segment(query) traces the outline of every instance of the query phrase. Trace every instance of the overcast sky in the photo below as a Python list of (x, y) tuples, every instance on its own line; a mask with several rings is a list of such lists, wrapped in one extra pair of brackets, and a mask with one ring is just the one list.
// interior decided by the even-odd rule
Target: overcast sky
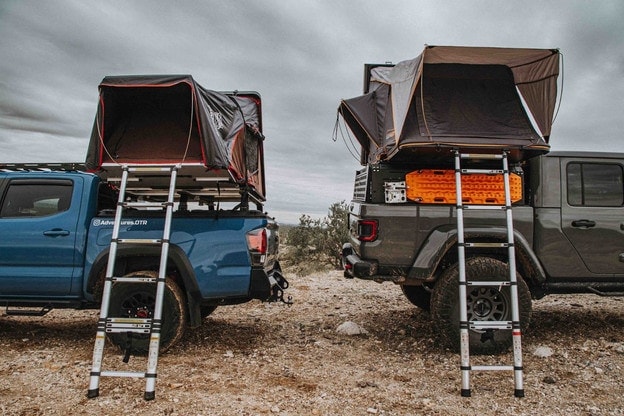
[(359, 165), (341, 141), (331, 141), (339, 100), (361, 94), (363, 63), (396, 62), (416, 57), (426, 44), (437, 45), (559, 48), (564, 55), (563, 98), (550, 140), (553, 150), (579, 149), (583, 150), (624, 151), (624, 122), (622, 101), (624, 96), (624, 1), (465, 1), (392, 1), (289, 0), (225, 1), (56, 1), (0, 0), (0, 162), (84, 162), (97, 105), (99, 83), (105, 75), (146, 74), (190, 74), (205, 88), (215, 90), (257, 90), (262, 96), (268, 202), (265, 209), (280, 222), (297, 223), (300, 215), (324, 216), (332, 202), (351, 199), (353, 175)]

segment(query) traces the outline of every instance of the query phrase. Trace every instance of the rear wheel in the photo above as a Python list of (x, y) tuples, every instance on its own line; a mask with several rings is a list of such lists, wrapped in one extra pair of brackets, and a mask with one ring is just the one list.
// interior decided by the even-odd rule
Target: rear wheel
[[(434, 289), (431, 300), (431, 306), (432, 318), (439, 334), (445, 344), (458, 352), (460, 347), (459, 324), (459, 279), (458, 266), (455, 265), (442, 274)], [(468, 321), (511, 321), (511, 295), (509, 286), (467, 286), (467, 305)], [(493, 354), (502, 352), (508, 349), (512, 343), (511, 330), (499, 330), (485, 331), (469, 330), (470, 354)], [(496, 259), (484, 257), (477, 257), (466, 260), (466, 281), (508, 281), (508, 265)], [(522, 331), (526, 330), (530, 322), (531, 310), (531, 299), (529, 289), (521, 276), (517, 273), (520, 322)]]
[(426, 311), (430, 311), (431, 291), (423, 286), (413, 286), (401, 285), (402, 292), (409, 301), (414, 305)]
[[(114, 317), (153, 318), (156, 296), (156, 285), (151, 283), (122, 283), (114, 283), (109, 309), (109, 316)], [(162, 323), (159, 348), (160, 352), (166, 351), (181, 339), (187, 326), (186, 302), (184, 293), (174, 281), (170, 278), (166, 279), (163, 303)], [(129, 347), (132, 354), (137, 355), (146, 355), (149, 347), (149, 334), (137, 334), (113, 333), (107, 335), (112, 343), (124, 351)], [(158, 273), (154, 271), (141, 271), (128, 274), (126, 277), (141, 277), (158, 278)]]

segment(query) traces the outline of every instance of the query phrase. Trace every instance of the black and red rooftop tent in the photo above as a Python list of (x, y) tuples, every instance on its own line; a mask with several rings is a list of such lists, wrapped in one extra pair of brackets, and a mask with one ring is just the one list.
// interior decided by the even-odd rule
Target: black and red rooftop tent
[(257, 198), (264, 200), (265, 193), (263, 155), (263, 143), (260, 95), (254, 92), (219, 92), (208, 90), (199, 85), (190, 75), (141, 75), (137, 76), (109, 76), (104, 78), (99, 86), (99, 103), (86, 158), (87, 168), (106, 178), (117, 175), (124, 164), (143, 165), (163, 165), (180, 164), (181, 168), (178, 177), (179, 187), (198, 194), (213, 194), (218, 197), (230, 194), (234, 200), (238, 197), (238, 188), (251, 189)]
[[(549, 151), (549, 139), (557, 95), (557, 80), (559, 72), (559, 51), (555, 49), (535, 49), (443, 46), (426, 46), (418, 57), (392, 65), (365, 65), (364, 95), (341, 101), (338, 111), (361, 146), (361, 163), (396, 162), (409, 162), (422, 156), (431, 157), (442, 148), (459, 148), (477, 151), (507, 149), (513, 159), (526, 159)], [(535, 130), (531, 118), (539, 130)]]

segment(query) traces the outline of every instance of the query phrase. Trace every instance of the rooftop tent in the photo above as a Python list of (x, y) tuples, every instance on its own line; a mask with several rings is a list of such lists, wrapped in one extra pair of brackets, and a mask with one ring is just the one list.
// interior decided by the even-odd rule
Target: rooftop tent
[[(556, 102), (559, 50), (477, 47), (427, 46), (417, 58), (401, 62), (396, 65), (365, 65), (365, 95), (341, 101), (338, 111), (362, 147), (362, 163), (376, 163), (384, 160), (406, 162), (422, 154), (430, 155), (446, 147), (483, 151), (484, 149), (509, 150), (514, 159), (525, 159), (549, 151), (548, 141)], [(540, 132), (533, 127), (529, 113)]]
[[(99, 103), (88, 149), (86, 162), (87, 168), (104, 176), (117, 170), (124, 164), (164, 165), (180, 163), (183, 169), (191, 173), (188, 177), (205, 176), (219, 177), (241, 185), (249, 185), (264, 199), (263, 137), (261, 133), (261, 102), (258, 93), (240, 92), (224, 93), (204, 89), (189, 75), (144, 76), (110, 76), (103, 79), (99, 86)], [(197, 186), (195, 181), (186, 185), (192, 187)]]

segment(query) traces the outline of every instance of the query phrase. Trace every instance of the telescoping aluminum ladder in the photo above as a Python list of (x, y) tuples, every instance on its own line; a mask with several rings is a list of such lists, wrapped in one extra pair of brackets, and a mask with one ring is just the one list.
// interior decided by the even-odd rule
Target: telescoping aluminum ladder
[[(461, 153), (455, 150), (455, 165), (457, 212), (458, 264), (459, 278), (460, 339), (461, 373), (462, 377), (461, 396), (470, 398), (470, 372), (487, 370), (498, 371), (514, 371), (514, 396), (519, 397), (524, 397), (520, 317), (514, 244), (514, 237), (508, 159), (506, 151), (499, 154), (471, 154)], [(513, 355), (513, 365), (470, 365), (469, 334), (470, 329), (488, 331), (506, 329), (512, 329)], [(497, 286), (501, 288), (507, 285), (510, 289), (511, 307), (511, 321), (468, 321), (467, 302), (467, 286)], [(509, 272), (508, 280), (498, 281), (467, 281), (466, 274), (466, 258), (465, 247), (496, 247), (507, 248)], [(464, 211), (468, 209), (505, 210), (506, 216), (507, 242), (503, 243), (495, 242), (478, 242), (468, 243), (464, 241)], [(471, 174), (484, 174), (503, 175), (505, 205), (469, 205), (462, 202), (461, 176)], [(461, 169), (461, 159), (484, 160), (502, 160), (502, 170), (494, 169)]]
[[(114, 221), (99, 318), (93, 354), (93, 360), (87, 397), (92, 398), (99, 396), (99, 383), (101, 377), (115, 377), (146, 378), (144, 400), (153, 400), (155, 396), (155, 385), (156, 381), (165, 286), (168, 253), (176, 185), (176, 181), (179, 165), (165, 166), (141, 166), (123, 165), (118, 199)], [(146, 372), (114, 371), (102, 371), (106, 333), (126, 333), (130, 336), (134, 334), (149, 334), (149, 342)], [(109, 306), (115, 282), (156, 285), (156, 296), (153, 316), (146, 318), (137, 318), (109, 317)], [(160, 244), (161, 250), (158, 278), (140, 277), (118, 277), (114, 275), (118, 246), (124, 244)], [(152, 208), (165, 208), (165, 218), (162, 239), (128, 239), (120, 238), (120, 229), (123, 219), (124, 209), (133, 207)], [(153, 174), (158, 172), (170, 174), (170, 181), (167, 202), (126, 202), (126, 188), (131, 175), (135, 178), (145, 175)], [(129, 348), (123, 359), (127, 364), (130, 352)]]

